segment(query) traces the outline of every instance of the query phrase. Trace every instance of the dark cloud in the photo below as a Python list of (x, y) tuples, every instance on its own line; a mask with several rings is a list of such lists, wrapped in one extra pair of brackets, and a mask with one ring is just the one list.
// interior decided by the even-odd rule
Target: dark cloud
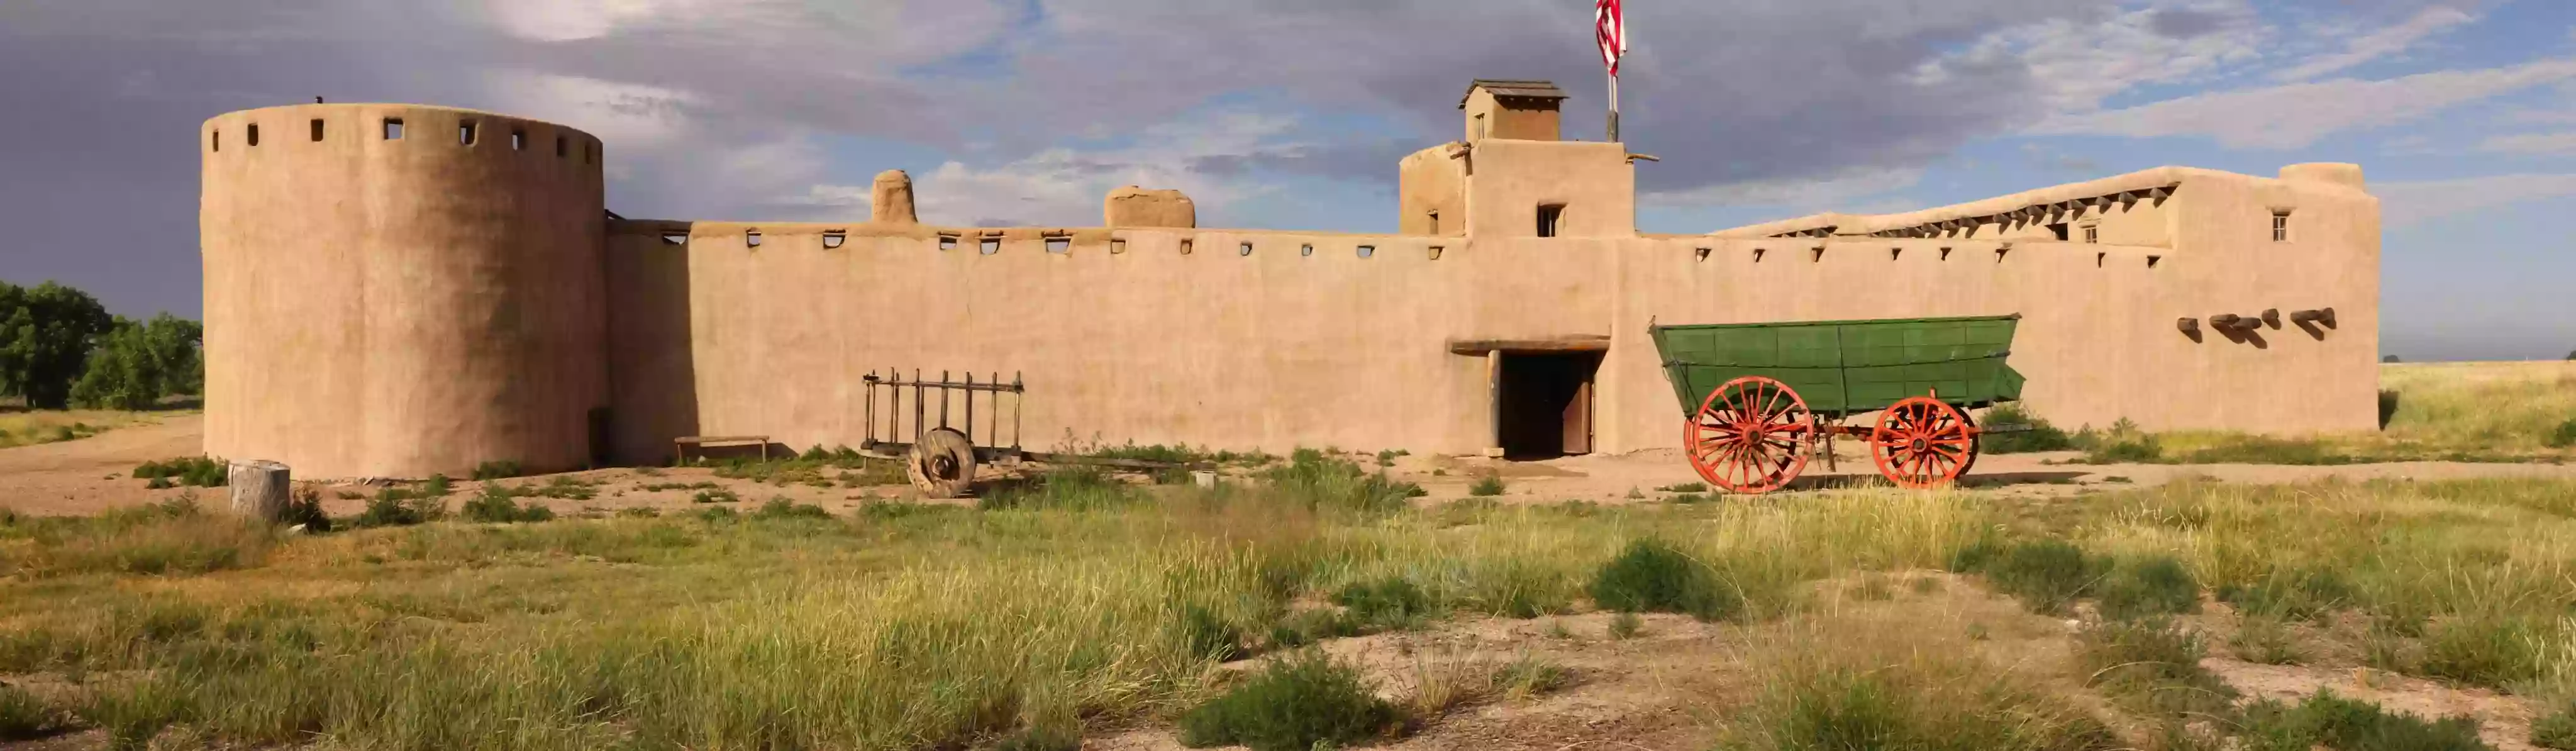
[(2150, 17), (2150, 28), (2156, 33), (2169, 38), (2186, 39), (2198, 37), (2224, 28), (2231, 18), (2228, 14), (2187, 9), (2169, 9), (2155, 10)]
[[(0, 276), (19, 281), (54, 277), (100, 291), (119, 312), (195, 311), (194, 130), (203, 118), (232, 109), (307, 101), (420, 101), (522, 112), (601, 132), (614, 156), (611, 204), (629, 216), (721, 216), (793, 206), (820, 169), (807, 137), (838, 133), (919, 143), (974, 163), (1005, 163), (1071, 139), (1141, 131), (1251, 91), (1282, 106), (1397, 125), (1397, 135), (1203, 156), (1189, 167), (1220, 177), (1261, 169), (1389, 184), (1402, 154), (1458, 136), (1456, 99), (1470, 77), (1548, 78), (1569, 89), (1568, 136), (1599, 139), (1604, 87), (1583, 2), (1496, 3), (1485, 0), (892, 0), (844, 6), (798, 2), (650, 2), (665, 14), (633, 17), (545, 2), (417, 4), (380, 0), (212, 0), (179, 4), (138, 0), (39, 0), (0, 6), (0, 202), (15, 244), (0, 249)], [(2008, 55), (1968, 63), (1944, 56), (2000, 27), (2055, 18), (2098, 18), (2114, 0), (1986, 0), (1920, 8), (1874, 0), (1748, 0), (1728, 3), (1659, 3), (1635, 8), (1623, 87), (1625, 140), (1664, 161), (1640, 170), (1641, 189), (1674, 193), (1739, 182), (1793, 180), (1925, 163), (1968, 140), (2027, 122), (2040, 107), (2032, 74)], [(547, 11), (576, 27), (555, 35), (494, 20), (491, 8)], [(607, 84), (570, 93), (527, 84), (551, 77)], [(2158, 16), (2159, 31), (2191, 31), (2192, 16)], [(628, 135), (638, 123), (670, 125), (659, 141)], [(1073, 173), (1115, 172), (1076, 153)]]

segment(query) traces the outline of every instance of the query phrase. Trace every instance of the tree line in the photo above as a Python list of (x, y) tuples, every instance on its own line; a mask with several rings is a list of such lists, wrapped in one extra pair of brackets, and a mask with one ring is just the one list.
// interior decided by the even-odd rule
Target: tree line
[(60, 409), (72, 406), (105, 409), (145, 409), (166, 396), (203, 392), (202, 324), (165, 313), (142, 321), (110, 315), (94, 297), (84, 291), (49, 281), (31, 288), (0, 281), (0, 396), (22, 397), (31, 409)]

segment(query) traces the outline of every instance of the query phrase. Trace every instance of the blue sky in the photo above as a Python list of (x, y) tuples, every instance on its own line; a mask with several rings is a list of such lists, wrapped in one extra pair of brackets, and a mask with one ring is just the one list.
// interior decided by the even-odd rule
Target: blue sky
[[(1208, 226), (1384, 231), (1394, 227), (1394, 159), (1457, 135), (1456, 97), (1470, 77), (1552, 78), (1569, 90), (1568, 137), (1600, 138), (1603, 81), (1589, 42), (1589, 0), (464, 0), (437, 4), (384, 0), (24, 0), (0, 8), (0, 213), (12, 240), (0, 246), (0, 278), (23, 283), (53, 278), (97, 291), (120, 314), (197, 313), (195, 125), (220, 111), (305, 101), (415, 101), (494, 109), (582, 126), (608, 141), (612, 208), (630, 217), (808, 219), (864, 216), (869, 177), (889, 167), (913, 173), (925, 221), (1093, 225), (1107, 189), (1129, 183), (1188, 190)], [(2297, 161), (2359, 161), (2386, 207), (2383, 349), (2410, 359), (2558, 358), (2576, 348), (2569, 214), (2576, 214), (2576, 3), (2552, 0), (1633, 0), (1622, 135), (1663, 162), (1640, 164), (1641, 229), (1691, 233), (1824, 210), (1896, 212), (2173, 163), (2266, 175)]]

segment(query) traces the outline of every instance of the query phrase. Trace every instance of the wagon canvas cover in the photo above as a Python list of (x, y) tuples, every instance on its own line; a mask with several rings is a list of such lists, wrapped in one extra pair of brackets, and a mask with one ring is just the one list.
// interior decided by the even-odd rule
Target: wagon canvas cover
[(1792, 387), (1819, 415), (1846, 415), (1882, 409), (1904, 398), (1935, 393), (1940, 401), (1969, 409), (2019, 399), (2024, 378), (2005, 363), (2019, 315), (2000, 316), (1652, 326), (1649, 330), (1685, 415), (1697, 410), (1712, 390), (1740, 376), (1767, 376)]

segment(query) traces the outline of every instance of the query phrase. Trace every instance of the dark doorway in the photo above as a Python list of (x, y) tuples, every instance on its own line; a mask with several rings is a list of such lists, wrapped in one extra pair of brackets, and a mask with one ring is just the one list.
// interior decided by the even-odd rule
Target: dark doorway
[(604, 407), (595, 407), (587, 411), (587, 435), (591, 468), (610, 466), (613, 460), (612, 441), (613, 437), (610, 408)]
[(1498, 415), (1498, 439), (1506, 457), (1539, 459), (1592, 452), (1594, 375), (1601, 361), (1600, 352), (1544, 353), (1506, 353), (1502, 353)]

